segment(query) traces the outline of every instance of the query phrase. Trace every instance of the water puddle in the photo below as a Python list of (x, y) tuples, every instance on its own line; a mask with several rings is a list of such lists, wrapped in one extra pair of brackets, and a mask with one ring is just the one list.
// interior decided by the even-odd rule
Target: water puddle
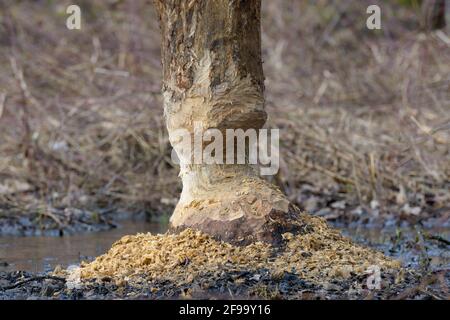
[(126, 234), (135, 234), (141, 232), (161, 233), (166, 231), (166, 227), (160, 224), (141, 221), (121, 221), (119, 227), (111, 230), (60, 237), (43, 236), (37, 237), (0, 237), (0, 271), (9, 271), (20, 270), (34, 272), (41, 272), (51, 270), (58, 265), (65, 267), (71, 264), (76, 264), (84, 260), (88, 260), (106, 252), (111, 246), (116, 241)]
[[(141, 232), (162, 233), (166, 231), (166, 226), (156, 223), (150, 223), (142, 221), (122, 221), (119, 228), (108, 231), (80, 234), (72, 236), (56, 237), (0, 237), (0, 271), (9, 271), (20, 270), (34, 272), (41, 272), (51, 270), (58, 265), (65, 267), (71, 264), (77, 264), (83, 260), (89, 260), (107, 251), (115, 241), (127, 234), (135, 234)], [(422, 259), (428, 259), (433, 269), (450, 268), (450, 251), (448, 245), (437, 242), (416, 242), (418, 231), (411, 229), (402, 230), (400, 234), (398, 230), (374, 229), (363, 229), (342, 229), (343, 234), (350, 237), (355, 241), (369, 246), (383, 252), (387, 255), (398, 258), (406, 264), (411, 266), (420, 264)], [(449, 240), (450, 233), (449, 229), (433, 230), (426, 231)]]
[(431, 270), (446, 270), (450, 269), (450, 246), (442, 241), (447, 241), (450, 237), (450, 230), (446, 228), (418, 229), (408, 228), (398, 229), (386, 228), (388, 229), (366, 228), (357, 228), (353, 229), (341, 229), (342, 234), (353, 239), (357, 243), (363, 244), (382, 252), (386, 255), (401, 260), (404, 266), (419, 267), (424, 263), (429, 264)]

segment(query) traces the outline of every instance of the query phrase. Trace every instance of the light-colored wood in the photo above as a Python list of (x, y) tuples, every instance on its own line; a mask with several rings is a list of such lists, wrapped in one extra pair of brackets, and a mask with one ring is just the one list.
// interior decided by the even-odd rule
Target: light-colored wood
[[(203, 130), (215, 128), (223, 132), (227, 129), (261, 129), (267, 117), (264, 107), (264, 79), (261, 56), (260, 0), (190, 0), (156, 0), (155, 4), (159, 13), (162, 36), (162, 56), (164, 109), (170, 141), (175, 150), (180, 154), (185, 146), (174, 134), (178, 129), (185, 129), (193, 136), (195, 122), (201, 122)], [(289, 221), (294, 220), (298, 212), (278, 189), (261, 179), (251, 165), (228, 164), (220, 165), (193, 164), (180, 159), (180, 173), (183, 183), (183, 190), (178, 204), (170, 220), (172, 231), (189, 227), (198, 229), (230, 242), (247, 243), (256, 240), (275, 242), (281, 240), (281, 231), (294, 228), (296, 224)]]

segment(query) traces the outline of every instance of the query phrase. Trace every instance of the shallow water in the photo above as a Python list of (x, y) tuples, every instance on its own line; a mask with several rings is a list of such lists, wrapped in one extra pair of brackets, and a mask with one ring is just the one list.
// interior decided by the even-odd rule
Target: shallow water
[[(119, 223), (119, 227), (111, 230), (60, 237), (43, 236), (37, 237), (0, 237), (0, 271), (9, 271), (20, 270), (34, 272), (41, 272), (51, 270), (58, 265), (65, 267), (71, 264), (77, 264), (84, 260), (89, 260), (99, 255), (104, 253), (110, 248), (112, 244), (126, 234), (135, 234), (141, 232), (145, 232), (158, 233), (165, 232), (166, 227), (160, 224), (141, 221), (124, 221)], [(5, 267), (4, 262), (8, 263)]]
[(399, 229), (391, 228), (359, 228), (355, 229), (341, 229), (342, 234), (350, 238), (357, 243), (363, 244), (382, 252), (386, 255), (400, 260), (404, 266), (414, 267), (418, 267), (427, 259), (431, 270), (450, 270), (450, 246), (442, 242), (428, 239), (425, 234), (437, 236), (448, 241), (450, 237), (450, 228), (444, 228), (420, 229), (406, 228)]
[[(95, 257), (106, 252), (112, 244), (124, 235), (142, 232), (161, 233), (166, 231), (166, 225), (141, 221), (123, 221), (118, 228), (113, 230), (59, 237), (0, 237), (0, 271), (9, 271), (20, 270), (34, 272), (41, 272), (51, 270), (58, 265), (65, 267), (72, 264), (77, 264), (84, 260), (90, 260)], [(379, 250), (390, 256), (397, 257), (407, 265), (418, 266), (425, 253), (429, 259), (432, 269), (450, 269), (450, 254), (449, 247), (435, 242), (416, 242), (418, 231), (411, 229), (403, 229), (400, 237), (396, 229), (372, 229), (362, 228), (358, 229), (343, 229), (343, 234), (350, 237), (357, 242), (366, 244)], [(449, 240), (450, 229), (434, 229), (426, 231)], [(412, 246), (406, 244), (417, 243)], [(8, 265), (3, 265), (4, 261)]]

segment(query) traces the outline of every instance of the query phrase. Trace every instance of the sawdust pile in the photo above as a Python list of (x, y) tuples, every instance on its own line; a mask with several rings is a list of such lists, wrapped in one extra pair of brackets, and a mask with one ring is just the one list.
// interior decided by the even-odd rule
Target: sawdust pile
[(400, 263), (385, 256), (379, 252), (355, 244), (335, 230), (329, 228), (323, 219), (302, 214), (302, 218), (309, 227), (307, 233), (294, 235), (289, 233), (284, 234), (285, 246), (278, 248), (260, 242), (241, 247), (218, 241), (203, 233), (189, 229), (177, 234), (150, 235), (150, 233), (125, 236), (114, 244), (107, 253), (98, 257), (92, 263), (81, 263), (81, 279), (101, 279), (107, 277), (113, 278), (117, 282), (132, 282), (137, 279), (160, 280), (169, 280), (179, 284), (186, 284), (208, 272), (255, 271), (262, 268), (269, 270), (275, 277), (286, 272), (292, 272), (309, 281), (316, 283), (349, 278), (352, 274), (364, 274), (371, 265), (379, 266), (383, 271), (400, 269)]

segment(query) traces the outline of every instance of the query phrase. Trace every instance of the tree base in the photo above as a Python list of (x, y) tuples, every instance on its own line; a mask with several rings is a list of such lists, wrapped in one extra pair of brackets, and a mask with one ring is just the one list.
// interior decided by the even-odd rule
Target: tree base
[(196, 193), (194, 199), (182, 202), (178, 204), (170, 220), (169, 232), (179, 232), (187, 228), (199, 230), (212, 236), (216, 239), (239, 245), (246, 245), (253, 242), (260, 241), (278, 245), (282, 243), (282, 234), (286, 232), (297, 233), (307, 228), (306, 224), (302, 223), (299, 209), (288, 201), (286, 197), (274, 186), (258, 177), (247, 177), (239, 181), (233, 180), (200, 193)]

